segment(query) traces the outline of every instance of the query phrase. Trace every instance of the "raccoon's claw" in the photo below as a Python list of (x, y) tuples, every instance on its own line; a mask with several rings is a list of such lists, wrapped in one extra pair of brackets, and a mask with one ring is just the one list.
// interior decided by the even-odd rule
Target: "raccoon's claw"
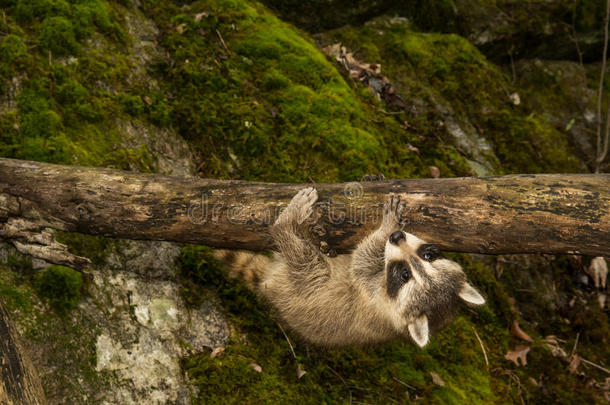
[(402, 203), (399, 195), (391, 195), (385, 203), (383, 211), (383, 225), (394, 228), (401, 225), (401, 218), (406, 208), (406, 205), (403, 201)]
[(361, 179), (361, 182), (374, 181), (383, 181), (385, 180), (385, 176), (381, 173), (377, 175), (372, 174), (368, 174), (364, 175)]
[(311, 215), (313, 211), (313, 206), (318, 198), (317, 189), (310, 187), (302, 189), (294, 196), (289, 204), (277, 219), (276, 224), (293, 220), (298, 224), (301, 224), (307, 220)]

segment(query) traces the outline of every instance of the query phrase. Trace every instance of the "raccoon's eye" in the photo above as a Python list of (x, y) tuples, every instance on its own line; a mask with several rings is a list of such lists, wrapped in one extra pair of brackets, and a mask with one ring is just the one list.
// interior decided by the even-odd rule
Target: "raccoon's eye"
[(440, 251), (437, 246), (429, 244), (426, 244), (419, 247), (417, 253), (423, 260), (430, 262), (442, 257), (442, 255)]
[(400, 276), (401, 280), (405, 283), (409, 281), (411, 277), (410, 271), (408, 269), (404, 269)]

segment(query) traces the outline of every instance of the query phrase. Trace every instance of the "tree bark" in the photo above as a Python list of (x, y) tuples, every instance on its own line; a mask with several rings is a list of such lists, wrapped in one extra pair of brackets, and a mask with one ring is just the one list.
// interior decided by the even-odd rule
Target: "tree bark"
[(10, 320), (9, 315), (1, 301), (0, 302), (0, 404), (5, 405), (37, 405), (46, 403), (43, 391), (37, 374), (31, 362), (25, 353), (19, 339), (18, 332)]
[[(230, 249), (267, 250), (271, 248), (266, 229), (298, 190), (309, 185), (301, 184), (283, 184), (176, 177), (128, 172), (109, 169), (57, 165), (0, 158), (0, 236), (10, 239), (18, 249), (53, 262), (79, 266), (87, 264), (84, 259), (67, 255), (64, 247), (54, 242), (51, 233), (39, 233), (47, 227), (115, 238), (176, 241)], [(514, 175), (485, 178), (459, 178), (394, 180), (381, 182), (314, 184), (320, 194), (313, 217), (317, 219), (317, 225), (310, 224), (311, 232), (339, 252), (349, 251), (380, 222), (383, 203), (391, 192), (399, 194), (407, 204), (405, 230), (450, 251), (496, 254), (517, 253), (570, 253), (596, 255), (610, 255), (610, 174), (577, 174), (573, 175), (544, 174), (540, 175)]]

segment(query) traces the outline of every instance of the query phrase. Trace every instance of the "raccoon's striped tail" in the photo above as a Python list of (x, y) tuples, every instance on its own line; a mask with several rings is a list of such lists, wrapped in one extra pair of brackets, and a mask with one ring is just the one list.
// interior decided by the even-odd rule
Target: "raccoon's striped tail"
[(225, 264), (229, 276), (242, 281), (252, 290), (256, 290), (259, 284), (265, 277), (266, 272), (272, 259), (260, 254), (254, 254), (249, 252), (234, 250), (214, 250), (215, 257)]

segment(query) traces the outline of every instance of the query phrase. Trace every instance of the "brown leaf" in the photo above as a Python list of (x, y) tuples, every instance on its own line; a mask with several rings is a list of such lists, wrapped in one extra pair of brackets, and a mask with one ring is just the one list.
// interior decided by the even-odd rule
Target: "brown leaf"
[(406, 146), (408, 150), (412, 151), (416, 153), (419, 153), (419, 149), (418, 148), (414, 146), (409, 143)]
[(226, 349), (222, 346), (220, 346), (213, 349), (210, 355), (211, 358), (215, 358), (221, 355), (225, 350)]
[[(527, 361), (526, 357), (531, 348), (529, 346), (519, 345), (513, 351), (509, 350), (504, 357), (507, 360), (512, 361), (518, 366), (523, 366), (527, 365)], [(521, 363), (520, 365), (519, 360)]]
[(259, 373), (262, 373), (262, 367), (259, 365), (255, 363), (250, 363), (249, 366), (255, 371)]
[(440, 170), (438, 167), (434, 166), (429, 166), (430, 173), (433, 178), (439, 178), (440, 176)]
[(143, 101), (148, 105), (152, 105), (152, 100), (147, 96), (143, 96)]
[(195, 15), (194, 19), (198, 22), (204, 17), (208, 17), (209, 15), (209, 14), (206, 10)]
[(515, 106), (520, 105), (521, 102), (520, 97), (518, 93), (515, 92), (509, 95), (509, 99)]
[(434, 372), (430, 372), (430, 374), (432, 378), (433, 383), (436, 385), (443, 387), (445, 386), (445, 382), (444, 381), (438, 374)]
[(533, 342), (533, 339), (526, 333), (521, 329), (517, 320), (514, 320), (511, 326), (511, 335), (518, 338), (529, 342)]
[(549, 335), (543, 339), (543, 341), (554, 357), (562, 358), (563, 359), (567, 358), (567, 354), (564, 349), (560, 347), (556, 337), (553, 335)]
[(302, 367), (299, 363), (297, 366), (296, 374), (297, 372), (297, 378), (300, 379), (307, 373)]

